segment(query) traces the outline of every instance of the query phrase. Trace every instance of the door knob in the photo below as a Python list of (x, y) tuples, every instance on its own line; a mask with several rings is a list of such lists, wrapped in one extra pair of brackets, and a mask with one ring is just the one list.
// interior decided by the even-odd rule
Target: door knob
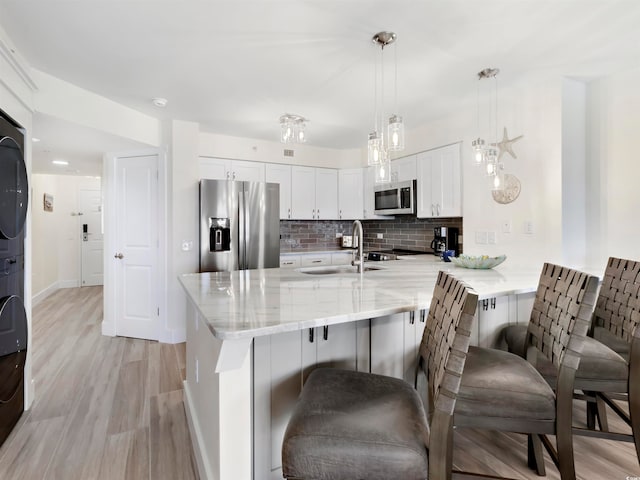
[(114, 258), (121, 259), (125, 256), (121, 253), (118, 253), (114, 255)]

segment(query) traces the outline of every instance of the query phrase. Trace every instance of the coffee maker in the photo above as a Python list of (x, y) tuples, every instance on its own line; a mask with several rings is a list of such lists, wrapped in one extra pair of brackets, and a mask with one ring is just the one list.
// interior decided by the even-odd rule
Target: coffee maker
[(431, 243), (431, 247), (433, 250), (434, 255), (441, 256), (445, 251), (450, 250), (454, 251), (454, 256), (458, 256), (460, 252), (459, 249), (459, 240), (458, 242), (459, 233), (458, 228), (441, 226), (441, 227), (434, 227), (434, 238)]

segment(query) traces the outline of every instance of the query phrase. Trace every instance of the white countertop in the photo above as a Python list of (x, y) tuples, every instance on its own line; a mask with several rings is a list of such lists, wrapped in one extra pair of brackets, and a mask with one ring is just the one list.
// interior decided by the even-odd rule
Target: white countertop
[(542, 268), (522, 267), (510, 264), (509, 260), (491, 270), (473, 270), (461, 268), (441, 261), (433, 255), (420, 255), (413, 257), (405, 256), (395, 261), (366, 263), (381, 269), (362, 273), (344, 273), (325, 275), (310, 275), (291, 269), (266, 269), (181, 275), (180, 280), (191, 300), (203, 317), (216, 337), (222, 340), (240, 339), (376, 317), (407, 311), (429, 308), (438, 270), (444, 270), (464, 281), (478, 293), (479, 299), (535, 291)]

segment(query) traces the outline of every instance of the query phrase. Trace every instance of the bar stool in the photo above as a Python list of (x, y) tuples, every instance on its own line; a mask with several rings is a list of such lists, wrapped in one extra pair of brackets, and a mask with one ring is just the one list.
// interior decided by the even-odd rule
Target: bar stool
[(427, 374), (431, 409), (428, 422), (420, 396), (412, 386), (403, 380), (361, 372), (322, 368), (314, 370), (308, 378), (285, 432), (282, 450), (283, 476), (288, 479), (341, 480), (365, 479), (369, 480), (450, 478), (453, 440), (453, 415), (457, 393), (469, 343), (471, 326), (477, 303), (477, 295), (471, 292), (459, 281), (444, 272), (439, 272), (420, 349), (420, 369)]

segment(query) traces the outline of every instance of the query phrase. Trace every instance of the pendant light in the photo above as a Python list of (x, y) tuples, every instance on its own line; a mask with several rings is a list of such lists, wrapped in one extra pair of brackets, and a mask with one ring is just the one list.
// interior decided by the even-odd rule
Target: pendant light
[[(382, 31), (374, 35), (372, 39), (373, 43), (380, 46), (380, 70), (378, 74), (377, 62), (375, 62), (374, 77), (374, 127), (368, 138), (368, 164), (377, 166), (376, 173), (376, 183), (389, 182), (390, 178), (389, 152), (403, 150), (405, 145), (404, 132), (404, 125), (401, 116), (396, 112), (388, 118), (388, 123), (385, 127), (384, 88), (384, 47), (394, 43), (397, 37), (395, 33)], [(395, 107), (397, 112), (397, 57), (396, 55), (395, 68)], [(380, 89), (378, 89), (378, 76), (380, 80)], [(378, 105), (378, 98), (381, 99)]]
[(309, 120), (299, 115), (286, 113), (280, 117), (281, 134), (280, 137), (281, 142), (286, 144), (289, 143), (305, 143), (306, 139), (305, 130), (306, 124)]

